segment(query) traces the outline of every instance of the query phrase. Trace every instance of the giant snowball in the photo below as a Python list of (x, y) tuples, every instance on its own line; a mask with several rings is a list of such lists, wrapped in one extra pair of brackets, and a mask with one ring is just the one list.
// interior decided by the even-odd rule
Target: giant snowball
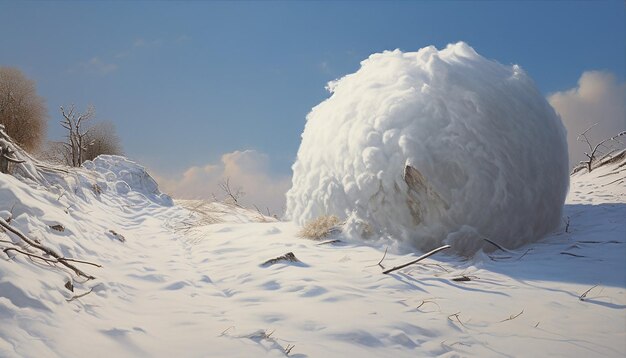
[(390, 51), (374, 54), (362, 62), (358, 71), (328, 84), (328, 88), (332, 95), (309, 112), (293, 172), (293, 185), (287, 194), (287, 217), (301, 224), (322, 215), (335, 215), (366, 223), (367, 231), (379, 237), (390, 237), (424, 251), (448, 242), (458, 254), (471, 255), (480, 249), (493, 250), (485, 238), (511, 249), (538, 240), (559, 225), (564, 201), (568, 188), (568, 159), (565, 128), (557, 115), (519, 65), (505, 66), (480, 56), (467, 44), (460, 42), (439, 50), (431, 46), (415, 52)]

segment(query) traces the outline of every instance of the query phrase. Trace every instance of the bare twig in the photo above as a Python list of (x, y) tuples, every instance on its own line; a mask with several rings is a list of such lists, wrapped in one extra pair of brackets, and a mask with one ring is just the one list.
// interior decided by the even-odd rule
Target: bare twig
[(451, 317), (455, 317), (457, 322), (462, 326), (466, 328), (467, 328), (461, 321), (459, 316), (460, 312), (459, 312), (452, 314), (448, 316), (448, 319), (452, 320)]
[(330, 244), (339, 243), (342, 241), (339, 239), (331, 239), (333, 240), (329, 240), (321, 242), (315, 245), (318, 246)]
[(234, 326), (231, 326), (225, 329), (225, 330), (221, 332), (220, 337), (226, 335), (228, 331), (234, 328)]
[(230, 186), (230, 178), (225, 178), (227, 179), (223, 182), (219, 184), (219, 188), (232, 200), (233, 204), (234, 205), (238, 207), (242, 207), (241, 206), (238, 201), (244, 194), (244, 192), (240, 189), (242, 188), (237, 188), (234, 192)]
[(446, 269), (446, 268), (439, 264), (433, 263), (424, 263), (420, 265), (423, 266), (433, 266), (437, 267), (442, 270), (446, 272), (450, 272), (450, 270)]
[(388, 250), (388, 246), (387, 246), (384, 252), (383, 256), (379, 262), (376, 264), (379, 266), (384, 270), (385, 268), (382, 264), (382, 263), (386, 256)]
[(12, 247), (8, 248), (4, 248), (3, 251), (10, 258), (11, 258), (8, 253), (10, 251), (15, 251), (27, 256), (30, 257), (36, 258), (46, 262), (52, 263), (56, 263), (60, 262), (56, 259), (52, 259), (46, 258), (42, 256), (34, 254), (18, 249), (19, 248), (17, 248)]
[(288, 344), (286, 348), (284, 349), (284, 353), (287, 355), (289, 355), (291, 351), (295, 346), (295, 345)]
[(501, 323), (507, 321), (512, 320), (518, 317), (524, 313), (524, 311), (523, 309), (520, 313), (513, 315), (512, 315), (508, 318), (504, 319), (504, 320), (498, 322)]
[(423, 255), (412, 261), (402, 265), (394, 267), (385, 271), (383, 271), (383, 274), (388, 274), (392, 272), (403, 268), (416, 263), (433, 255), (441, 251), (452, 247), (449, 245), (444, 245), (429, 252)]
[(594, 285), (594, 286), (590, 288), (580, 295), (579, 298), (580, 301), (584, 301), (586, 298), (589, 292), (599, 285)]
[(562, 252), (559, 254), (567, 255), (575, 257), (585, 257), (585, 256), (572, 253), (566, 252)]
[(575, 243), (588, 244), (619, 244), (622, 242), (614, 240), (607, 241), (603, 241), (585, 240), (580, 240), (582, 241), (578, 241)]
[(505, 252), (512, 253), (512, 251), (507, 249), (495, 242), (489, 239), (485, 238), (483, 238), (483, 240), (493, 245), (499, 249)]
[(70, 302), (74, 300), (85, 296), (93, 292), (93, 289), (95, 286), (88, 291), (82, 294), (76, 295), (70, 298), (71, 299), (66, 299), (67, 302)]
[(441, 308), (436, 302), (429, 300), (422, 300), (422, 301), (416, 308), (416, 310), (418, 310), (424, 305), (427, 303), (431, 303), (437, 306), (440, 311), (441, 309)]
[(14, 202), (14, 203), (11, 208), (10, 210), (10, 214), (8, 218), (6, 220), (7, 223), (10, 223), (13, 218), (14, 214), (13, 212), (15, 207), (17, 203), (18, 202)]
[(65, 266), (75, 272), (78, 276), (82, 276), (88, 279), (95, 279), (95, 277), (87, 274), (73, 265), (69, 263), (60, 255), (50, 248), (38, 243), (35, 241), (30, 239), (16, 229), (10, 226), (4, 219), (0, 218), (0, 226), (9, 231), (21, 239), (28, 244), (40, 250), (46, 254), (53, 257), (61, 264)]
[(531, 251), (534, 249), (530, 248), (526, 250), (517, 260), (518, 261), (520, 260), (525, 256)]
[(63, 260), (68, 261), (80, 263), (86, 264), (98, 267), (102, 267), (102, 265), (95, 263), (90, 262), (76, 259), (68, 258), (63, 258)]

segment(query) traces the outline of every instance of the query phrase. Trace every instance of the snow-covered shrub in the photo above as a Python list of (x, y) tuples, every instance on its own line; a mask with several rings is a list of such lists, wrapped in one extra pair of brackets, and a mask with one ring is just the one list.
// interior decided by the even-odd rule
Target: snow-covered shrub
[(388, 236), (421, 249), (427, 249), (449, 242), (458, 253), (471, 254), (482, 248), (492, 248), (482, 238), (487, 238), (509, 248), (539, 239), (558, 225), (568, 185), (568, 159), (565, 130), (558, 116), (523, 70), (518, 65), (506, 66), (482, 57), (466, 44), (461, 42), (439, 50), (431, 46), (415, 52), (388, 51), (371, 55), (357, 72), (329, 83), (328, 88), (332, 95), (309, 113), (294, 168), (293, 185), (287, 195), (287, 216), (301, 224), (321, 215), (335, 215), (342, 219), (349, 217), (367, 222), (378, 236)]

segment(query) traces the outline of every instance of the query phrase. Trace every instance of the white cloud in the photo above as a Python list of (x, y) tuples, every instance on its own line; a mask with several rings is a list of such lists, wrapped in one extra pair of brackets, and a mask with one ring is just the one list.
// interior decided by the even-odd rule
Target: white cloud
[(175, 198), (186, 199), (212, 199), (214, 194), (218, 199), (224, 198), (224, 193), (219, 189), (219, 185), (229, 177), (231, 188), (236, 189), (240, 186), (245, 194), (240, 201), (245, 206), (257, 205), (263, 212), (267, 208), (274, 214), (282, 215), (285, 203), (285, 194), (291, 185), (291, 178), (287, 176), (279, 176), (270, 172), (269, 165), (269, 159), (267, 155), (253, 150), (246, 150), (223, 154), (219, 163), (209, 163), (202, 166), (194, 166), (189, 168), (182, 173), (174, 176), (160, 175), (154, 175), (162, 191), (171, 195)]
[(599, 123), (589, 133), (589, 137), (594, 143), (614, 135), (621, 131), (626, 130), (626, 83), (617, 83), (615, 78), (611, 73), (598, 71), (587, 71), (582, 74), (578, 82), (578, 86), (568, 90), (554, 93), (547, 98), (560, 115), (568, 131), (568, 145), (571, 165), (576, 164), (580, 161), (585, 159), (584, 153), (587, 149), (587, 145), (577, 141), (578, 135), (595, 123)]
[(81, 65), (84, 69), (90, 72), (94, 72), (103, 75), (108, 74), (117, 70), (118, 69), (118, 65), (114, 63), (109, 63), (105, 62), (96, 56), (97, 57), (93, 57), (86, 62), (83, 62)]

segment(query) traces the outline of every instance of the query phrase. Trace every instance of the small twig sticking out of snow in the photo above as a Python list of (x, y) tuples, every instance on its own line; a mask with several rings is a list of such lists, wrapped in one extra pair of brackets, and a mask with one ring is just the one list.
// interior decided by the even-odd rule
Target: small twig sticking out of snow
[(584, 257), (586, 256), (571, 253), (567, 252), (562, 252), (559, 254), (567, 255), (575, 257)]
[(262, 222), (267, 222), (267, 221), (264, 214), (261, 211), (254, 203), (253, 205), (254, 207), (257, 211), (259, 215), (259, 220)]
[(13, 215), (14, 217), (13, 211), (17, 203), (18, 202), (14, 202), (14, 203), (11, 208), (10, 210), (10, 214), (8, 218), (6, 220), (7, 223), (10, 223), (13, 218)]
[(533, 327), (537, 328), (538, 328), (538, 327), (540, 323), (539, 320), (536, 325)]
[(460, 312), (459, 312), (452, 314), (448, 316), (448, 319), (452, 320), (451, 317), (455, 317), (457, 322), (462, 326), (466, 328), (467, 328), (462, 322), (459, 317)]
[(590, 288), (580, 295), (579, 298), (580, 301), (585, 301), (586, 298), (589, 292), (598, 286), (599, 285), (594, 285), (594, 286)]
[(221, 337), (226, 335), (228, 331), (236, 327), (232, 326), (231, 326), (227, 328), (223, 331), (221, 333), (219, 336)]
[(295, 345), (288, 344), (284, 351), (285, 354), (288, 355), (289, 355), (291, 351), (295, 346)]
[(423, 263), (425, 264), (421, 264), (421, 266), (433, 266), (437, 267), (446, 272), (450, 272), (450, 270), (446, 269), (446, 268), (439, 264), (431, 263)]
[(330, 244), (339, 243), (342, 241), (339, 239), (331, 239), (333, 240), (329, 240), (321, 242), (315, 245), (318, 246)]
[(499, 249), (505, 252), (512, 253), (513, 253), (512, 251), (507, 249), (495, 242), (489, 239), (485, 238), (483, 238), (483, 240), (493, 245)]
[(76, 299), (81, 298), (93, 292), (94, 286), (88, 291), (82, 294), (76, 295), (70, 298), (71, 299), (66, 299), (67, 302), (70, 302)]
[(429, 252), (423, 255), (412, 261), (402, 265), (394, 267), (385, 271), (383, 271), (383, 274), (388, 274), (392, 272), (403, 268), (416, 263), (433, 255), (441, 251), (452, 247), (449, 245), (444, 245)]
[(513, 315), (512, 315), (508, 318), (504, 319), (504, 320), (498, 322), (501, 323), (507, 321), (512, 320), (518, 317), (524, 313), (524, 311), (523, 309), (520, 313)]
[(586, 244), (620, 244), (621, 242), (616, 240), (604, 241), (586, 240), (580, 240), (582, 241), (578, 241), (575, 243)]
[(427, 303), (431, 303), (437, 306), (440, 312), (441, 308), (435, 301), (429, 300), (422, 300), (422, 301), (416, 308), (416, 310), (418, 310), (424, 305)]
[(517, 260), (518, 261), (520, 260), (525, 256), (531, 251), (534, 249), (532, 248), (530, 248), (526, 250)]
[(241, 197), (245, 195), (241, 188), (237, 188), (234, 192), (233, 190), (230, 186), (230, 179), (229, 176), (226, 180), (219, 184), (219, 188), (232, 200), (233, 205), (238, 206), (236, 207), (241, 207), (241, 206), (238, 201)]
[(566, 217), (567, 220), (563, 219), (563, 220), (565, 224), (565, 233), (568, 233), (569, 231), (570, 222), (570, 218), (571, 217), (567, 216)]
[(379, 266), (384, 270), (385, 268), (382, 264), (382, 263), (386, 256), (388, 250), (388, 246), (387, 246), (384, 252), (383, 256), (379, 262), (376, 264)]

